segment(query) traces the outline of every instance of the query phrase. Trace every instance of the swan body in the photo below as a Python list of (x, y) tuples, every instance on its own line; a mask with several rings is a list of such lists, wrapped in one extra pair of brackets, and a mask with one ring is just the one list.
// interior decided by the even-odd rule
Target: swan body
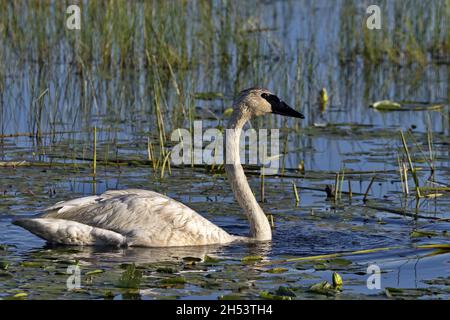
[(272, 239), (271, 228), (265, 215), (255, 198), (249, 186), (239, 159), (239, 145), (241, 129), (251, 117), (271, 113), (303, 118), (302, 115), (289, 107), (266, 89), (253, 88), (241, 91), (234, 104), (234, 109), (227, 128), (233, 129), (231, 135), (227, 137), (227, 162), (225, 169), (236, 199), (244, 210), (250, 223), (251, 236), (247, 238), (231, 235), (182, 203), (156, 192), (138, 189), (110, 190), (98, 196), (91, 196), (60, 202), (48, 208), (36, 218), (20, 219), (12, 222), (51, 243), (70, 245), (104, 245), (119, 246), (167, 247), (226, 244), (236, 241), (267, 241)]
[(177, 246), (184, 243), (185, 246), (229, 243), (237, 239), (228, 233), (183, 204), (161, 194), (151, 191), (134, 189), (108, 191), (99, 196), (91, 196), (58, 203), (46, 209), (45, 213), (38, 218), (18, 220), (16, 223), (48, 241), (61, 244), (135, 246), (158, 247)]

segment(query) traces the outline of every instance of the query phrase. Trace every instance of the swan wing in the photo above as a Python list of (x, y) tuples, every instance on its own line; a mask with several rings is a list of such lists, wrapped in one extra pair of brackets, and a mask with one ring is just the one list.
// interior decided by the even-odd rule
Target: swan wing
[(39, 218), (43, 219), (68, 220), (99, 229), (113, 231), (126, 237), (128, 245), (143, 246), (180, 246), (218, 244), (231, 242), (235, 239), (225, 231), (209, 221), (185, 205), (164, 195), (151, 191), (135, 189), (108, 191), (99, 196), (91, 196), (58, 203), (48, 208)]
[(24, 228), (36, 235), (52, 243), (71, 245), (104, 245), (120, 247), (128, 245), (126, 237), (116, 232), (95, 227), (69, 220), (48, 218), (33, 218), (29, 219), (20, 219), (12, 222), (14, 224)]

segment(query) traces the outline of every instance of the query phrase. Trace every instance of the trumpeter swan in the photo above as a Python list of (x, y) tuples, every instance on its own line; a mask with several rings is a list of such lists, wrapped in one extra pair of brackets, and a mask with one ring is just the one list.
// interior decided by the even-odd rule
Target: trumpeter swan
[(110, 190), (98, 196), (91, 196), (60, 202), (48, 208), (37, 218), (20, 219), (13, 222), (51, 243), (71, 245), (103, 245), (126, 246), (163, 247), (221, 244), (244, 240), (267, 241), (272, 239), (271, 228), (267, 219), (252, 192), (240, 163), (239, 152), (239, 144), (241, 131), (245, 123), (253, 117), (260, 116), (271, 113), (299, 118), (305, 118), (302, 114), (291, 108), (268, 90), (260, 88), (250, 88), (239, 93), (233, 104), (233, 110), (228, 125), (228, 129), (233, 129), (227, 137), (227, 160), (225, 167), (228, 179), (236, 199), (246, 214), (250, 224), (250, 238), (231, 235), (183, 204), (164, 195), (151, 191), (135, 189), (119, 190)]

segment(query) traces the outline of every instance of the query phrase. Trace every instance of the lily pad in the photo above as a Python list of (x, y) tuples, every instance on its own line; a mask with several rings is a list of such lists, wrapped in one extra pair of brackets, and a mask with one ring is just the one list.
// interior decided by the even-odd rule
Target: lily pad
[(435, 279), (429, 280), (424, 280), (423, 282), (430, 285), (439, 285), (446, 286), (450, 287), (450, 276), (446, 278), (440, 277)]
[(281, 296), (295, 297), (297, 296), (295, 292), (290, 288), (285, 286), (280, 286), (275, 292), (276, 295)]
[(109, 290), (105, 291), (103, 294), (103, 298), (106, 299), (113, 299), (115, 296), (113, 292)]
[(15, 299), (24, 299), (28, 297), (28, 294), (23, 292), (15, 294), (12, 298)]
[(261, 261), (263, 258), (260, 256), (246, 256), (241, 259), (241, 262), (246, 263), (252, 263)]
[(333, 287), (327, 280), (320, 282), (311, 286), (308, 291), (314, 293), (326, 295), (334, 295), (336, 292)]
[(440, 110), (446, 106), (443, 104), (422, 103), (406, 102), (400, 103), (388, 100), (381, 100), (371, 104), (370, 107), (375, 109), (379, 111), (436, 111)]
[(156, 270), (156, 272), (161, 273), (171, 274), (176, 272), (177, 271), (173, 268), (169, 267), (158, 267)]
[(42, 262), (30, 261), (22, 261), (20, 264), (20, 266), (30, 268), (39, 268), (43, 266), (43, 264)]
[(244, 297), (240, 295), (236, 294), (229, 294), (227, 295), (223, 295), (218, 297), (218, 300), (240, 300), (244, 299)]
[(122, 274), (116, 286), (120, 288), (124, 288), (137, 289), (139, 288), (142, 277), (142, 272), (136, 269), (136, 265), (132, 264), (127, 267), (127, 268)]
[(390, 111), (397, 110), (401, 109), (401, 104), (399, 103), (388, 100), (380, 100), (382, 101), (378, 101), (371, 104), (370, 107), (380, 111)]
[(283, 273), (289, 270), (286, 268), (271, 268), (273, 269), (269, 269), (264, 272), (275, 274), (278, 274)]
[(14, 275), (9, 272), (4, 271), (0, 270), (0, 278), (12, 278), (13, 276)]
[(288, 296), (281, 296), (267, 292), (268, 291), (261, 291), (259, 294), (260, 298), (270, 300), (292, 300), (292, 297)]
[(9, 266), (9, 263), (5, 261), (0, 261), (0, 270), (7, 270)]
[(331, 259), (326, 261), (326, 262), (329, 267), (329, 269), (334, 270), (339, 270), (348, 269), (348, 267), (353, 263), (349, 260), (344, 258), (335, 258)]
[(186, 284), (186, 279), (183, 277), (171, 277), (173, 278), (168, 278), (161, 280), (160, 284), (165, 287), (180, 286), (184, 286), (185, 282)]
[(413, 238), (427, 237), (430, 238), (437, 235), (437, 233), (436, 232), (428, 231), (423, 231), (415, 230), (410, 233), (410, 237)]
[(204, 259), (204, 263), (216, 263), (220, 262), (220, 259), (215, 258), (208, 255), (205, 255)]
[(436, 291), (429, 288), (395, 288), (389, 287), (385, 288), (385, 293), (387, 297), (392, 298), (417, 298), (426, 295), (430, 295), (438, 292), (433, 292)]

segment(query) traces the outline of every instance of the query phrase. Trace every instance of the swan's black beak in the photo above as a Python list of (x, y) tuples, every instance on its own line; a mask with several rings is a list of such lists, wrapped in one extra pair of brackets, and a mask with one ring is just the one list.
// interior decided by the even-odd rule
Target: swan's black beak
[(304, 115), (301, 113), (295, 110), (288, 105), (283, 101), (279, 101), (281, 102), (274, 107), (272, 104), (272, 113), (284, 116), (286, 116), (304, 119)]
[(279, 99), (276, 95), (266, 93), (262, 93), (262, 97), (270, 103), (272, 108), (272, 113), (275, 114), (292, 117), (304, 119), (304, 115), (301, 113), (295, 110), (288, 105), (283, 101)]

